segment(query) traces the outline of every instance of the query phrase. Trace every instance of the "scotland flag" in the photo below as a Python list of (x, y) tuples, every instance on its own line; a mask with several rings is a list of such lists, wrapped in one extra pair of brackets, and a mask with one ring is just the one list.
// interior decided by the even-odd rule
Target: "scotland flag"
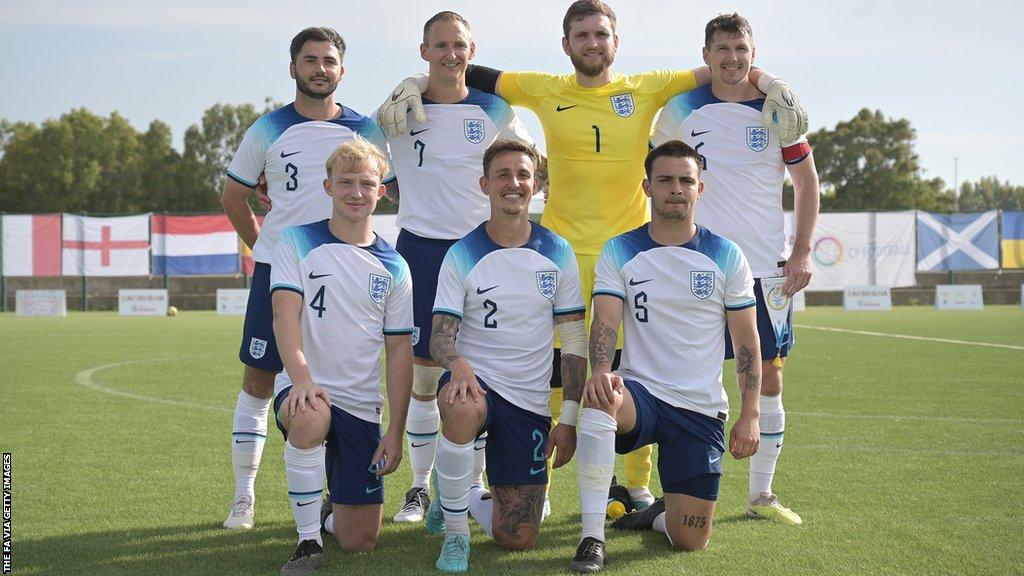
[(917, 271), (948, 271), (994, 269), (999, 269), (999, 246), (998, 241), (997, 210), (981, 213), (945, 215), (917, 212)]

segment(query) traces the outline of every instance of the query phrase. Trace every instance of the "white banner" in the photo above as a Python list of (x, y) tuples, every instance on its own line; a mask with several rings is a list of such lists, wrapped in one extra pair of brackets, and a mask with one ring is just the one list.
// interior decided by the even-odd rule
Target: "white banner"
[(862, 286), (860, 287), (847, 287), (844, 291), (843, 307), (847, 311), (891, 311), (892, 307), (891, 295), (891, 291), (888, 287), (878, 286)]
[[(877, 285), (895, 287), (915, 285), (915, 211), (880, 213), (820, 213), (812, 241), (812, 257), (813, 275), (807, 291), (841, 290), (849, 286)], [(787, 233), (793, 241), (793, 216), (791, 212), (786, 214)]]
[(105, 218), (63, 214), (62, 268), (64, 276), (146, 276), (150, 274), (149, 214)]
[(66, 290), (16, 290), (16, 316), (66, 316)]
[(119, 314), (123, 316), (167, 316), (168, 300), (168, 291), (164, 289), (122, 289), (118, 291), (119, 307)]
[(250, 290), (248, 289), (217, 289), (216, 294), (216, 307), (218, 315), (244, 315), (247, 307), (247, 302)]
[(983, 294), (981, 285), (936, 285), (935, 305), (936, 309), (943, 310), (983, 310)]

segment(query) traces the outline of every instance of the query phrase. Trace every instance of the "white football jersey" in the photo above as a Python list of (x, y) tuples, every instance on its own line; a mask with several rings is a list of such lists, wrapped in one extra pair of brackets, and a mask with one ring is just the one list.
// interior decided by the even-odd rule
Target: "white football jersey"
[(571, 247), (565, 240), (537, 223), (533, 223), (530, 240), (520, 248), (504, 248), (491, 241), (483, 223), (451, 247), (441, 265), (433, 314), (446, 314), (461, 320), (456, 340), (456, 351), (468, 360), (475, 373), (505, 399), (536, 414), (550, 416), (549, 400), (553, 354), (554, 316), (583, 313), (578, 265)]
[[(412, 284), (407, 262), (379, 235), (375, 243), (365, 248), (345, 243), (332, 234), (325, 220), (286, 229), (278, 242), (271, 267), (271, 291), (290, 290), (302, 296), (303, 304), (300, 316), (302, 347), (313, 381), (328, 391), (333, 404), (363, 420), (380, 422), (383, 399), (380, 393), (380, 357), (386, 335), (412, 334)], [(291, 385), (290, 379), (278, 379), (276, 389)]]
[(423, 99), (428, 121), (422, 123), (409, 116), (409, 132), (387, 140), (400, 188), (400, 200), (396, 225), (421, 237), (437, 239), (460, 239), (489, 217), (489, 201), (480, 189), (479, 180), (482, 175), (482, 158), (485, 151), (495, 140), (509, 138), (534, 143), (508, 104), (499, 97), (470, 88), (467, 98), (456, 104), (439, 104)]
[[(361, 136), (386, 152), (385, 138), (378, 125), (373, 120), (343, 106), (340, 117), (327, 121), (313, 120), (302, 116), (290, 104), (262, 116), (247, 130), (227, 170), (227, 176), (247, 187), (255, 187), (260, 174), (265, 173), (268, 190), (273, 206), (264, 219), (253, 253), (254, 261), (270, 263), (278, 237), (285, 228), (329, 218), (332, 212), (332, 202), (323, 189), (323, 182), (326, 177), (326, 160), (340, 144)], [(389, 175), (384, 181), (394, 178)]]
[(674, 97), (663, 109), (655, 127), (651, 143), (656, 146), (670, 140), (681, 140), (694, 147), (704, 160), (702, 176), (705, 187), (696, 215), (697, 222), (714, 232), (736, 242), (745, 253), (755, 278), (781, 275), (781, 264), (789, 257), (790, 249), (785, 231), (782, 192), (786, 164), (797, 164), (811, 152), (805, 137), (791, 147), (781, 148), (776, 135), (763, 126), (761, 119), (762, 99), (736, 103), (721, 101), (714, 96), (708, 84), (697, 89)]
[(725, 344), (726, 310), (742, 310), (755, 305), (753, 277), (743, 254), (735, 243), (698, 225), (695, 237), (683, 246), (664, 246), (652, 241), (646, 225), (613, 238), (606, 243), (597, 262), (594, 295), (610, 295), (622, 300), (624, 339), (619, 376), (640, 382), (656, 397), (673, 406), (724, 419), (728, 413), (728, 399), (722, 385), (722, 370)]

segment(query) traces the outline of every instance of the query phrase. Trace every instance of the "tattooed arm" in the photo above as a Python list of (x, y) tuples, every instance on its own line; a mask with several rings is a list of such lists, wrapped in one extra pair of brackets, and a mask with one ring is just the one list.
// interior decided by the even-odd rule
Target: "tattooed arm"
[(562, 352), (560, 366), (563, 394), (562, 413), (558, 424), (549, 435), (546, 454), (549, 459), (553, 453), (557, 453), (552, 467), (558, 468), (570, 461), (576, 449), (576, 426), (579, 403), (586, 377), (586, 361), (583, 356), (586, 352), (586, 337), (584, 323), (584, 313), (580, 313), (555, 316), (555, 322), (562, 344)]
[(756, 308), (752, 306), (746, 309), (734, 311), (726, 310), (728, 328), (732, 336), (738, 385), (741, 397), (741, 414), (731, 430), (729, 444), (731, 454), (738, 459), (746, 458), (756, 453), (759, 447), (760, 436), (759, 423), (759, 403), (761, 383), (761, 369), (760, 346), (756, 325)]
[(617, 395), (621, 395), (623, 384), (621, 378), (611, 372), (616, 348), (618, 326), (621, 324), (623, 301), (617, 297), (606, 295), (598, 295), (594, 297), (592, 306), (593, 316), (590, 335), (589, 350), (591, 368), (592, 372), (584, 387), (582, 399), (585, 406), (601, 409), (611, 409)]
[(455, 341), (460, 322), (459, 318), (446, 314), (434, 314), (432, 321), (432, 333), (429, 347), (431, 355), (438, 364), (451, 372), (451, 380), (445, 387), (445, 401), (452, 406), (457, 398), (464, 403), (468, 397), (475, 402), (486, 393), (479, 384), (475, 374), (467, 360), (458, 354), (455, 347)]

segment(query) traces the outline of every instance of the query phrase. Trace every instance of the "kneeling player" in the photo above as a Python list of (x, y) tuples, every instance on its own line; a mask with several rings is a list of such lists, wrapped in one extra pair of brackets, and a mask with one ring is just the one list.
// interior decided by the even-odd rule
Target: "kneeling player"
[[(286, 437), (284, 457), (290, 500), (299, 534), (299, 545), (294, 555), (280, 570), (285, 575), (308, 575), (322, 563), (323, 551), (319, 527), (325, 462), (334, 516), (334, 534), (344, 551), (373, 550), (380, 530), (383, 495), (382, 476), (394, 471), (402, 458), (402, 442), (411, 389), (412, 296), (407, 263), (371, 229), (371, 215), (384, 191), (381, 180), (387, 171), (387, 160), (377, 148), (362, 139), (342, 144), (327, 160), (324, 188), (334, 204), (331, 219), (286, 229), (275, 253), (271, 275), (275, 336), (291, 385), (275, 391), (274, 409), (279, 426)], [(381, 439), (380, 351), (385, 349), (389, 423), (387, 434)]]
[[(644, 192), (651, 198), (652, 222), (606, 242), (596, 268), (590, 348), (592, 375), (585, 385), (579, 428), (578, 476), (583, 527), (582, 539), (570, 569), (579, 572), (596, 572), (603, 568), (605, 505), (614, 466), (614, 452), (625, 453), (656, 442), (659, 446), (658, 469), (666, 496), (646, 510), (625, 516), (612, 526), (657, 530), (666, 534), (675, 550), (691, 551), (705, 548), (710, 537), (724, 454), (724, 423), (728, 414), (728, 400), (721, 383), (725, 324), (729, 326), (737, 356), (737, 373), (742, 399), (741, 415), (730, 433), (730, 451), (735, 458), (746, 458), (758, 450), (760, 367), (756, 354), (759, 349), (754, 310), (753, 280), (745, 258), (735, 243), (694, 224), (694, 209), (703, 189), (700, 155), (683, 142), (669, 141), (651, 151), (645, 162)], [(625, 322), (621, 369), (611, 373), (618, 327)]]
[[(557, 447), (556, 468), (570, 460), (575, 450), (575, 417), (585, 373), (584, 307), (579, 290), (579, 269), (569, 243), (528, 218), (528, 206), (534, 190), (538, 155), (528, 144), (503, 139), (491, 145), (484, 154), (480, 187), (490, 200), (490, 218), (452, 246), (447, 253), (439, 274), (430, 345), (432, 358), (449, 371), (442, 376), (438, 397), (442, 423), (435, 464), (440, 504), (432, 503), (427, 520), (428, 527), (439, 525), (435, 518), (443, 508), (445, 539), (436, 567), (443, 572), (463, 572), (468, 569), (469, 547), (468, 512), (503, 549), (532, 549), (537, 542), (547, 480), (546, 458)], [(562, 420), (550, 433), (549, 385), (553, 353), (552, 344), (556, 325), (563, 343), (562, 375), (567, 399)], [(474, 483), (474, 438), (487, 431), (486, 465), (491, 494)]]

